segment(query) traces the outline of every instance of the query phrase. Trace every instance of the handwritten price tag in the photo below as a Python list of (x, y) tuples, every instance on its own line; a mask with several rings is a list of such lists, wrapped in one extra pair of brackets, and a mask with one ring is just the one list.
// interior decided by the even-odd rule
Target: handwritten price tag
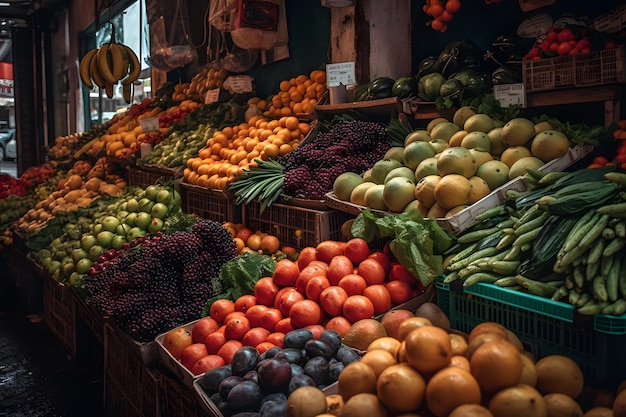
[(220, 87), (215, 89), (209, 90), (206, 93), (204, 102), (206, 103), (204, 104), (214, 103), (218, 101), (220, 91)]
[(501, 107), (507, 107), (511, 105), (517, 105), (521, 107), (526, 107), (524, 85), (523, 83), (517, 83), (513, 84), (494, 85), (494, 96), (500, 103)]
[(328, 64), (326, 65), (327, 81), (327, 87), (337, 87), (341, 85), (351, 85), (356, 83), (355, 78), (355, 62), (345, 62), (347, 63)]
[(159, 129), (159, 122), (158, 117), (150, 117), (152, 118), (148, 118), (140, 120), (140, 125), (142, 129), (143, 132), (158, 131)]

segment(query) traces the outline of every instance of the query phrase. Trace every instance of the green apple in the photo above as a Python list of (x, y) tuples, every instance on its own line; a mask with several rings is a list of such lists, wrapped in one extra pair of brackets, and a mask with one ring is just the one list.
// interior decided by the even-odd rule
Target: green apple
[(92, 246), (96, 244), (96, 239), (95, 235), (91, 234), (86, 234), (82, 236), (80, 243), (81, 243), (81, 247), (84, 251), (88, 252)]
[(177, 205), (181, 203), (182, 198), (180, 193), (178, 191), (174, 190), (173, 191), (173, 200), (172, 198), (173, 203)]
[(68, 281), (72, 286), (77, 287), (81, 286), (82, 284), (82, 279), (84, 274), (75, 271), (69, 276)]
[(134, 225), (130, 225), (125, 223), (122, 223), (117, 227), (115, 232), (117, 235), (126, 236), (128, 232)]
[(127, 202), (125, 201), (120, 203), (119, 202), (118, 208), (118, 212), (121, 211), (126, 211), (127, 209)]
[(138, 202), (139, 206), (138, 211), (141, 212), (150, 213), (152, 208), (155, 203), (151, 200), (146, 198), (143, 198)]
[(104, 248), (108, 248), (109, 247), (112, 240), (115, 235), (112, 231), (104, 230), (102, 231), (96, 235), (97, 245), (98, 245)]
[(162, 203), (155, 203), (152, 208), (151, 210), (151, 214), (153, 218), (165, 219), (167, 216), (169, 212), (169, 210), (168, 206)]
[(104, 251), (104, 247), (101, 246), (97, 244), (95, 244), (88, 251), (90, 259), (95, 262), (98, 258)]
[(123, 218), (123, 223), (132, 227), (134, 227), (136, 223), (137, 215), (137, 213), (136, 212), (132, 212), (128, 214), (124, 220)]
[(139, 203), (138, 205), (138, 200), (134, 198), (130, 198), (126, 203), (126, 210), (130, 212), (134, 212), (138, 211)]
[[(126, 236), (128, 232), (126, 233), (122, 235), (119, 234), (114, 236), (113, 240), (111, 241), (110, 248), (118, 250), (121, 249), (122, 245), (127, 242)], [(132, 229), (129, 227), (128, 231)]]
[(63, 274), (64, 276), (68, 276), (73, 272), (75, 271), (75, 264), (72, 262), (66, 262), (68, 263), (64, 263), (62, 268), (63, 270)]
[(81, 258), (76, 264), (76, 272), (80, 274), (85, 274), (88, 270), (93, 264), (92, 260), (88, 258)]
[(103, 223), (98, 223), (94, 225), (93, 230), (93, 234), (96, 235), (101, 232), (104, 228), (102, 224)]
[(163, 188), (157, 193), (156, 198), (156, 202), (166, 204), (166, 205), (172, 200), (172, 196), (170, 192), (165, 188)]
[(163, 221), (159, 218), (153, 218), (150, 224), (148, 229), (150, 233), (155, 233), (161, 230), (163, 226)]
[(149, 185), (145, 190), (144, 197), (149, 199), (153, 201), (156, 201), (157, 194), (161, 191), (162, 187), (155, 185)]
[(53, 274), (59, 269), (61, 265), (60, 261), (54, 260), (52, 260), (46, 269), (46, 270), (49, 274)]
[(150, 213), (142, 212), (137, 213), (137, 218), (135, 223), (135, 227), (137, 227), (145, 231), (148, 230), (149, 225), (152, 220), (152, 217)]
[(120, 225), (120, 221), (117, 217), (111, 216), (105, 216), (107, 217), (103, 218), (101, 223), (104, 231), (107, 231), (112, 233), (116, 231), (117, 227)]
[(77, 263), (82, 259), (88, 258), (88, 252), (81, 247), (82, 248), (77, 248), (73, 250), (71, 255), (74, 263)]
[(131, 242), (137, 238), (143, 236), (145, 236), (146, 232), (146, 230), (144, 230), (138, 227), (133, 227), (129, 232), (126, 238), (128, 242)]
[(116, 218), (120, 220), (121, 221), (125, 219), (129, 214), (129, 212), (125, 210), (121, 210), (116, 213)]

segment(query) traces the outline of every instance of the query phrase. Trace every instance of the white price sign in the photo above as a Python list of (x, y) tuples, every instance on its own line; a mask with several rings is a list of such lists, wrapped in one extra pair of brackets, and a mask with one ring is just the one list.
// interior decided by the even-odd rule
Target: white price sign
[(494, 85), (494, 96), (499, 102), (502, 107), (507, 107), (511, 105), (517, 105), (521, 107), (526, 107), (525, 96), (524, 83), (516, 83), (512, 84)]
[(217, 102), (219, 98), (220, 88), (215, 88), (217, 89), (212, 89), (207, 91), (205, 97), (205, 101), (204, 99), (205, 104), (208, 104)]
[(351, 85), (356, 83), (355, 78), (355, 66), (354, 62), (344, 62), (346, 63), (326, 64), (327, 86), (330, 87), (337, 87), (341, 85)]
[(158, 131), (159, 129), (159, 121), (158, 117), (150, 117), (152, 118), (148, 118), (140, 120), (140, 125), (142, 129), (143, 132)]

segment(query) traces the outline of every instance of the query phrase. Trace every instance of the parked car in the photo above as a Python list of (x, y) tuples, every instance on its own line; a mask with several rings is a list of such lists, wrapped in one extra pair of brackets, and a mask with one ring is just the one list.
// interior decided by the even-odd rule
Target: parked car
[(13, 159), (17, 158), (16, 130), (11, 128), (0, 128), (0, 160), (4, 160)]

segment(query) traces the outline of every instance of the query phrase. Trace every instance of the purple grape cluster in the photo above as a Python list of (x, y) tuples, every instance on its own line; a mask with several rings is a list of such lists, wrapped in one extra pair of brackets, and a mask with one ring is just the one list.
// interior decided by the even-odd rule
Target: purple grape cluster
[(276, 159), (285, 169), (284, 174), (283, 193), (293, 197), (307, 199), (323, 199), (326, 193), (332, 190), (333, 183), (338, 176), (345, 172), (355, 172), (360, 174), (371, 167), (374, 163), (382, 158), (390, 146), (384, 125), (379, 123), (356, 120), (340, 121), (329, 132), (316, 135), (311, 142), (298, 147), (291, 152), (280, 156)]
[(180, 325), (200, 318), (207, 300), (216, 294), (211, 284), (225, 262), (237, 255), (236, 246), (228, 230), (216, 222), (204, 220), (195, 224), (190, 232), (182, 231), (150, 237), (140, 244), (119, 252), (97, 271), (86, 275), (84, 279), (89, 303), (104, 315), (113, 319), (125, 331), (138, 341), (151, 341), (159, 334)]

